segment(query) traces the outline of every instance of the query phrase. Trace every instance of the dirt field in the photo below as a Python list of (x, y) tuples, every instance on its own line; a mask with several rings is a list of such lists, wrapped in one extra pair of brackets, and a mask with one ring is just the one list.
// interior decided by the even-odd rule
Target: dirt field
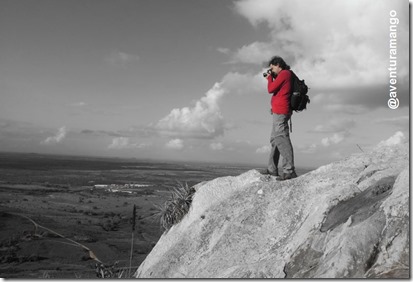
[[(176, 183), (172, 172), (153, 170), (151, 166), (142, 166), (139, 170), (122, 161), (96, 160), (24, 154), (0, 154), (0, 278), (96, 278), (96, 260), (91, 259), (84, 247), (88, 248), (106, 266), (113, 266), (111, 272), (123, 271), (123, 277), (130, 275), (128, 271), (131, 247), (133, 206), (136, 205), (136, 225), (133, 248), (132, 271), (136, 270), (158, 240), (161, 234), (158, 217), (154, 216), (157, 210), (154, 205), (163, 203), (169, 194), (165, 186), (134, 188), (134, 194), (109, 192), (104, 189), (93, 188), (95, 183), (144, 183), (149, 178), (158, 183)], [(74, 243), (55, 234), (55, 232), (77, 243)]]
[[(55, 156), (34, 154), (18, 154), (0, 153), (0, 278), (52, 278), (57, 279), (96, 278), (96, 263), (87, 250), (91, 250), (94, 256), (113, 272), (122, 273), (123, 278), (130, 276), (137, 268), (162, 235), (155, 205), (162, 205), (169, 197), (171, 188), (177, 186), (179, 181), (190, 186), (203, 181), (226, 175), (238, 175), (249, 168), (217, 165), (174, 163), (82, 157)], [(97, 184), (113, 184), (122, 185), (136, 183), (132, 194), (121, 192), (110, 192), (103, 188), (97, 188)], [(133, 205), (136, 205), (136, 226), (134, 237), (132, 267), (130, 273), (128, 269), (131, 247)]]
[(43, 228), (36, 226), (29, 218), (38, 224), (79, 243), (92, 250), (96, 257), (106, 265), (113, 265), (117, 260), (119, 268), (128, 267), (130, 254), (132, 230), (131, 220), (133, 212), (133, 205), (137, 205), (137, 220), (134, 236), (133, 271), (141, 263), (157, 241), (161, 233), (156, 218), (150, 216), (156, 212), (153, 203), (160, 202), (160, 195), (153, 194), (145, 196), (145, 190), (138, 194), (113, 193), (88, 187), (70, 188), (55, 188), (40, 186), (35, 187), (31, 185), (9, 185), (1, 184), (0, 189), (0, 219), (2, 227), (0, 231), (1, 277), (10, 278), (96, 278), (95, 267), (96, 261), (92, 260), (85, 249)]

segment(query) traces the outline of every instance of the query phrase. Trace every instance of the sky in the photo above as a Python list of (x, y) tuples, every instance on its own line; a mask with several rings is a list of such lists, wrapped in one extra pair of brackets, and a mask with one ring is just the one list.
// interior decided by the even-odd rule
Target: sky
[[(291, 139), (294, 149), (296, 167), (317, 167), (372, 148), (384, 140), (397, 138), (403, 141), (409, 141), (409, 2), (405, 0), (314, 0), (310, 1), (284, 0), (147, 0), (1, 0), (0, 6), (0, 151), (97, 156), (161, 160), (255, 164), (265, 166), (269, 157), (271, 128), (270, 99), (262, 74), (270, 57), (280, 55), (309, 87), (310, 103), (305, 111), (293, 114)], [(388, 104), (390, 98), (398, 98), (398, 108), (391, 109)]]

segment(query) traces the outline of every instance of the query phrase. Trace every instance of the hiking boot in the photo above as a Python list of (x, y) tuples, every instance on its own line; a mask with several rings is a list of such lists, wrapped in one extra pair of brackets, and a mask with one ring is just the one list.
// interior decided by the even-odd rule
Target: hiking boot
[(278, 170), (274, 172), (272, 172), (267, 169), (266, 172), (266, 174), (277, 177), (279, 177)]
[(283, 175), (278, 177), (277, 180), (282, 181), (295, 178), (297, 177), (297, 175), (295, 171), (291, 172), (293, 173), (283, 173)]

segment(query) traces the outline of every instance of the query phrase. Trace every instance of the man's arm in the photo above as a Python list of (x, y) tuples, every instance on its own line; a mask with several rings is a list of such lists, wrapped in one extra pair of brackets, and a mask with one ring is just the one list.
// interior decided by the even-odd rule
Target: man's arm
[(289, 72), (287, 71), (281, 71), (276, 77), (275, 79), (270, 75), (267, 76), (268, 84), (268, 92), (269, 94), (273, 94), (277, 92), (281, 89), (281, 87), (287, 79), (290, 79)]

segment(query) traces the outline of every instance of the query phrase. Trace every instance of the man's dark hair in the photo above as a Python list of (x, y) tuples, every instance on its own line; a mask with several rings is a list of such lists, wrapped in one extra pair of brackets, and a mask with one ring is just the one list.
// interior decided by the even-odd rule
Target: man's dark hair
[(278, 56), (273, 56), (275, 57), (272, 57), (268, 64), (269, 67), (271, 64), (275, 66), (277, 65), (284, 70), (289, 70), (290, 68), (290, 66), (286, 64), (286, 63), (282, 58)]

